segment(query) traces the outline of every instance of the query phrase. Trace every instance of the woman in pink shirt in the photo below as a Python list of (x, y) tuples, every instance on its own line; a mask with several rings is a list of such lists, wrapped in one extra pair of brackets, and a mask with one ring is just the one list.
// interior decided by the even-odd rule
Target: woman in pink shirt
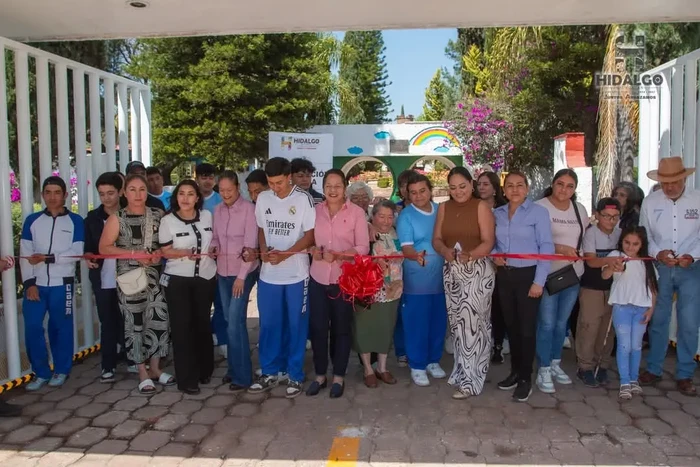
[(352, 344), (353, 305), (342, 297), (338, 285), (342, 262), (350, 260), (350, 255), (358, 254), (365, 255), (369, 253), (369, 235), (364, 211), (346, 199), (347, 180), (344, 173), (337, 168), (326, 171), (323, 181), (323, 189), (326, 200), (316, 206), (315, 245), (310, 273), (311, 277), (309, 288), (310, 318), (310, 333), (316, 377), (305, 393), (309, 396), (314, 396), (327, 386), (327, 372), (329, 351), (328, 344), (330, 330), (333, 348), (330, 352), (333, 362), (333, 382), (330, 392), (330, 398), (341, 397), (344, 391), (344, 380)]
[(218, 292), (221, 298), (224, 314), (227, 322), (228, 342), (227, 354), (228, 370), (227, 374), (223, 379), (223, 383), (230, 383), (229, 389), (237, 392), (247, 389), (252, 383), (252, 367), (247, 326), (247, 310), (250, 292), (257, 281), (259, 274), (258, 261), (245, 262), (240, 258), (243, 248), (257, 248), (257, 229), (255, 217), (254, 205), (240, 196), (239, 183), (236, 173), (232, 171), (224, 171), (219, 178), (219, 193), (224, 201), (216, 206), (214, 213), (212, 251), (217, 253)]

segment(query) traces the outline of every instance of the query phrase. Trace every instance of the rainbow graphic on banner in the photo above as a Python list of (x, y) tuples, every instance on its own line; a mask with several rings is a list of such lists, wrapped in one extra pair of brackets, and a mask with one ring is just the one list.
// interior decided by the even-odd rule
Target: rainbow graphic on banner
[(423, 130), (411, 138), (410, 143), (411, 146), (417, 146), (434, 145), (433, 149), (443, 148), (447, 145), (448, 146), (460, 147), (460, 143), (458, 139), (444, 127), (437, 126), (435, 127), (430, 127)]

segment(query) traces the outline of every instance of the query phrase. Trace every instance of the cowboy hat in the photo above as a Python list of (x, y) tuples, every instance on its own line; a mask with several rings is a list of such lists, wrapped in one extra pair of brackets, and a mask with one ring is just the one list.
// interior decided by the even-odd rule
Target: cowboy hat
[(658, 170), (652, 170), (647, 173), (648, 178), (655, 181), (670, 183), (683, 179), (696, 172), (696, 168), (685, 168), (681, 157), (668, 157), (660, 159), (658, 167)]

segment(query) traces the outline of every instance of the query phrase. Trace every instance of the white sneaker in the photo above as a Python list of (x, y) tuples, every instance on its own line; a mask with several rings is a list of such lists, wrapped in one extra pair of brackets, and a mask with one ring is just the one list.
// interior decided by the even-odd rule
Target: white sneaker
[(508, 339), (504, 339), (502, 346), (502, 350), (501, 353), (502, 355), (506, 355), (510, 354), (510, 350), (509, 341)]
[(572, 381), (568, 375), (561, 369), (560, 364), (561, 360), (552, 360), (551, 365), (551, 372), (553, 376), (557, 383), (564, 385), (568, 385), (572, 384)]
[(453, 337), (450, 335), (445, 338), (445, 342), (444, 346), (445, 350), (446, 353), (452, 355), (454, 354), (454, 341)]
[(428, 374), (432, 377), (437, 379), (441, 379), (446, 377), (447, 376), (445, 372), (438, 363), (435, 363), (427, 365), (426, 369)]
[(571, 340), (569, 336), (567, 336), (564, 341), (563, 348), (567, 349), (571, 349), (572, 348), (572, 344)]
[(227, 345), (219, 345), (221, 346), (217, 346), (218, 353), (225, 359), (227, 358)]
[(549, 394), (555, 393), (556, 391), (552, 380), (551, 369), (550, 367), (541, 367), (538, 371), (536, 382), (537, 386), (541, 392)]
[(306, 350), (310, 350), (312, 347), (311, 341), (309, 340), (307, 340), (306, 343)]
[(428, 378), (426, 370), (417, 370), (411, 369), (411, 377), (413, 382), (418, 386), (423, 386), (421, 387), (429, 386), (430, 382)]

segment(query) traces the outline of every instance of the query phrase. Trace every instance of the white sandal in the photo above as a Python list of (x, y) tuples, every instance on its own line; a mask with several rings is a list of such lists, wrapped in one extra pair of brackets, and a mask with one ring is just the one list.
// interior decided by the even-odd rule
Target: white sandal
[(154, 382), (149, 377), (148, 379), (141, 381), (138, 386), (138, 389), (141, 394), (152, 394), (156, 392), (156, 388)]
[(171, 375), (165, 372), (162, 372), (157, 381), (160, 384), (167, 387), (172, 386), (176, 384), (176, 382), (175, 378)]

